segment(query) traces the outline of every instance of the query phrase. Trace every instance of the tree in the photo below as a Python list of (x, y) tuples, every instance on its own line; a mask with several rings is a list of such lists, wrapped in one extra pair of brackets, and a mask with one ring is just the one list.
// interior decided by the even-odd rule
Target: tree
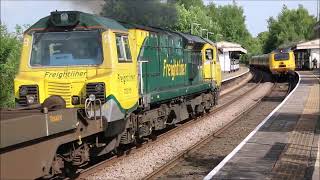
[(261, 54), (264, 54), (269, 53), (264, 51), (265, 47), (264, 47), (266, 44), (268, 40), (269, 34), (269, 32), (267, 31), (263, 31), (265, 32), (260, 32), (257, 37), (257, 39), (258, 39), (261, 50)]
[(142, 25), (162, 27), (168, 27), (176, 23), (177, 15), (175, 7), (170, 3), (163, 3), (159, 0), (131, 0), (129, 1), (125, 0), (105, 0), (105, 4), (101, 13), (101, 15), (107, 17), (121, 21), (138, 24)]
[(13, 107), (14, 105), (13, 81), (18, 68), (20, 55), (20, 53), (22, 43), (21, 39), (22, 35), (22, 29), (20, 26), (16, 26), (16, 32), (14, 33), (9, 33), (7, 30), (6, 26), (2, 25), (0, 25), (0, 41), (1, 43), (0, 50), (0, 99), (1, 99), (0, 103), (0, 107)]
[[(114, 19), (131, 23), (146, 25), (157, 26), (170, 29), (181, 32), (190, 33), (191, 25), (193, 23), (201, 24), (195, 28), (193, 34), (205, 37), (208, 30), (211, 34), (208, 36), (210, 40), (217, 41), (225, 40), (227, 41), (236, 42), (242, 45), (250, 52), (257, 53), (261, 52), (261, 47), (260, 42), (257, 38), (253, 38), (247, 29), (245, 23), (245, 16), (242, 8), (235, 3), (231, 5), (217, 6), (212, 3), (206, 6), (203, 4), (202, 0), (169, 0), (165, 1), (155, 0), (132, 0), (128, 1), (122, 0), (105, 0), (105, 5), (102, 14), (104, 16), (110, 17)], [(201, 31), (201, 29), (208, 29), (205, 31)]]
[(217, 14), (221, 31), (221, 33), (225, 40), (233, 42), (241, 43), (251, 36), (246, 27), (245, 22), (245, 18), (244, 13), (242, 7), (238, 6), (235, 4), (231, 5), (221, 6), (219, 6)]
[(202, 7), (203, 9), (204, 5), (202, 0), (176, 0), (176, 3), (180, 5), (184, 5), (184, 6), (186, 9), (190, 9), (192, 7)]
[(185, 8), (183, 4), (179, 4), (176, 6), (177, 12), (177, 23), (171, 26), (172, 30), (188, 33), (190, 33), (191, 24), (194, 23), (200, 24), (200, 27), (194, 29), (195, 32), (193, 34), (201, 36), (201, 28), (208, 29), (210, 29), (210, 19), (207, 15), (207, 12), (205, 8), (202, 8), (198, 6), (192, 6), (188, 9)]
[(213, 33), (214, 34), (210, 36), (211, 40), (216, 41), (218, 41), (223, 40), (222, 29), (220, 24), (220, 20), (221, 18), (219, 14), (219, 8), (221, 7), (218, 7), (214, 4), (212, 3), (208, 5), (207, 8), (208, 15), (210, 19), (210, 26), (209, 31)]
[(284, 5), (282, 10), (279, 14), (276, 19), (271, 16), (268, 20), (268, 24), (269, 34), (264, 46), (264, 51), (269, 52), (279, 47), (293, 42), (297, 42), (303, 40), (308, 40), (312, 38), (313, 32), (313, 28), (316, 22), (316, 18), (308, 13), (308, 11), (301, 5), (299, 5), (298, 9), (294, 9), (290, 10)]

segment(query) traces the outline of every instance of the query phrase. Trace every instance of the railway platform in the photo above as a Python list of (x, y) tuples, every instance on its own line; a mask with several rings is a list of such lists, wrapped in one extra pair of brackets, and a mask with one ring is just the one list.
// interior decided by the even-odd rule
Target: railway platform
[(223, 82), (239, 77), (249, 72), (250, 71), (249, 68), (243, 65), (240, 65), (240, 66), (239, 70), (238, 70), (234, 72), (222, 72), (222, 82)]
[(320, 179), (320, 168), (319, 163), (320, 159), (320, 112), (319, 108), (320, 94), (320, 84), (319, 74), (311, 71), (300, 71), (300, 80), (295, 88), (280, 104), (227, 156), (204, 178), (207, 179), (312, 179), (316, 180)]

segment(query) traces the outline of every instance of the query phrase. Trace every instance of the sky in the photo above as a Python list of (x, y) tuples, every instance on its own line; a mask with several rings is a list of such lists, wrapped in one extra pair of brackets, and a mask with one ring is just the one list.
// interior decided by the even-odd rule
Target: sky
[[(32, 24), (41, 18), (49, 15), (51, 11), (60, 10), (75, 10), (84, 11), (90, 13), (98, 13), (102, 6), (102, 0), (1, 0), (1, 23), (7, 25), (9, 31), (13, 31), (16, 24), (22, 25), (25, 24)], [(271, 16), (276, 17), (281, 10), (284, 4), (290, 9), (296, 9), (300, 3), (310, 12), (308, 13), (316, 16), (317, 12), (317, 0), (235, 0), (238, 5), (242, 6), (246, 17), (246, 24), (249, 31), (254, 37), (259, 33), (267, 30), (267, 19)], [(232, 4), (233, 0), (204, 0), (205, 5), (212, 2), (218, 5)]]

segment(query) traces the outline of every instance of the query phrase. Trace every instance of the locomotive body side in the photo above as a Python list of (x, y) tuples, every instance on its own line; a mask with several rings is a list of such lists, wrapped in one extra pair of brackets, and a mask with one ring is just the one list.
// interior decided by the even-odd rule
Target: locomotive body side
[[(143, 40), (136, 36), (136, 42), (133, 44), (138, 44), (139, 47), (136, 49), (138, 56), (139, 88), (142, 106), (149, 106), (155, 104), (160, 104), (165, 102), (169, 102), (176, 98), (183, 96), (187, 96), (191, 94), (198, 94), (207, 91), (212, 90), (216, 88), (216, 83), (213, 83), (204, 81), (202, 54), (202, 47), (207, 43), (204, 41), (196, 45), (188, 45), (185, 37), (177, 33), (154, 28), (144, 29), (141, 27), (131, 27), (130, 31), (135, 31), (137, 36), (144, 33), (149, 35), (146, 35)], [(212, 71), (216, 71), (215, 67), (212, 67)], [(215, 52), (213, 47), (211, 46), (213, 52)]]
[(269, 54), (262, 54), (264, 55), (254, 56), (250, 59), (249, 65), (250, 63), (250, 66), (253, 66), (261, 69), (268, 70), (269, 70), (270, 56)]

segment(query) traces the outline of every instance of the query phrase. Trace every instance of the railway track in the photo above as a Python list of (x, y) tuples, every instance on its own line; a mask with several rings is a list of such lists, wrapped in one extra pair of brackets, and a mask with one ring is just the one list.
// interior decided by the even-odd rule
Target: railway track
[[(243, 117), (247, 115), (253, 111), (261, 102), (265, 97), (269, 98), (272, 93), (277, 99), (287, 96), (294, 87), (297, 82), (295, 78), (294, 80), (288, 83), (287, 91), (281, 95), (279, 95), (279, 89), (284, 89), (278, 86), (284, 86), (280, 83), (274, 82), (273, 86), (268, 92), (266, 96), (262, 98), (257, 100), (255, 104), (246, 111), (240, 114), (227, 124), (210, 135), (204, 138), (190, 148), (182, 152), (177, 156), (169, 162), (147, 176), (143, 179), (165, 179), (171, 177), (183, 178), (185, 176), (180, 174), (175, 176), (175, 170), (183, 171), (183, 173), (193, 176), (188, 178), (195, 179), (202, 178), (203, 176), (200, 177), (200, 172), (196, 170), (189, 172), (185, 169), (188, 169), (188, 166), (191, 166), (190, 169), (194, 168), (199, 167), (198, 165), (188, 165), (190, 164), (195, 161), (199, 161), (208, 162), (205, 160), (210, 159), (211, 164), (219, 164), (220, 160), (222, 160), (220, 156), (214, 155), (212, 153), (209, 155), (204, 155), (198, 150), (204, 147), (202, 152), (206, 152), (210, 151), (210, 147), (218, 147), (214, 149), (221, 148), (216, 144), (210, 143), (215, 140), (221, 142), (226, 140), (221, 139), (227, 131), (238, 132), (235, 130), (231, 130), (234, 129), (239, 128), (239, 121), (243, 121)], [(235, 133), (229, 136), (239, 136), (239, 134)], [(258, 83), (257, 86), (253, 87), (251, 91), (258, 87)], [(174, 171), (168, 174), (165, 173), (169, 171)], [(211, 171), (212, 167), (206, 167)], [(274, 100), (274, 97), (270, 97)], [(241, 137), (237, 139), (242, 139)], [(196, 164), (200, 162), (195, 162)], [(223, 149), (225, 150), (225, 146)], [(199, 159), (197, 158), (202, 157)]]
[(239, 99), (246, 94), (251, 92), (258, 87), (263, 78), (262, 73), (259, 71), (253, 73), (253, 77), (251, 81), (243, 86), (239, 87), (233, 89), (233, 91), (222, 95), (219, 100), (219, 105), (213, 108), (209, 113), (199, 117), (195, 117), (194, 119), (187, 121), (177, 125), (177, 127), (168, 130), (148, 139), (141, 144), (131, 147), (127, 150), (123, 152), (120, 156), (112, 156), (107, 159), (90, 166), (90, 167), (80, 170), (79, 174), (78, 179), (86, 179), (86, 177), (97, 172), (106, 167), (116, 162), (121, 160), (130, 154), (138, 150), (141, 150), (148, 147), (142, 145), (148, 142), (148, 145), (152, 145), (152, 143), (157, 143), (168, 136), (169, 136), (184, 128), (191, 126), (199, 121), (203, 118), (210, 116), (228, 106)]
[[(145, 179), (154, 179), (160, 175), (158, 174), (162, 174), (170, 169), (178, 162), (186, 156), (191, 152), (195, 151), (196, 149), (214, 138), (218, 137), (219, 135), (238, 121), (247, 111), (240, 114), (231, 121), (224, 126), (208, 136), (202, 139), (202, 140), (195, 144), (190, 148), (182, 152), (172, 160), (144, 178)], [(220, 106), (216, 108), (213, 112), (216, 112), (222, 109), (227, 107), (231, 104), (239, 99), (243, 98), (245, 95), (250, 93), (256, 89), (257, 88), (258, 88), (263, 79), (263, 75), (262, 72), (258, 71), (259, 75), (257, 75), (253, 78), (259, 78), (256, 80), (258, 80), (256, 84), (250, 85), (250, 87), (246, 88), (245, 87), (246, 91), (242, 94), (230, 100), (229, 96), (227, 102)], [(255, 107), (253, 106), (248, 109), (248, 111)], [(255, 103), (259, 103), (261, 99), (260, 99)], [(228, 94), (224, 95), (228, 96)]]

